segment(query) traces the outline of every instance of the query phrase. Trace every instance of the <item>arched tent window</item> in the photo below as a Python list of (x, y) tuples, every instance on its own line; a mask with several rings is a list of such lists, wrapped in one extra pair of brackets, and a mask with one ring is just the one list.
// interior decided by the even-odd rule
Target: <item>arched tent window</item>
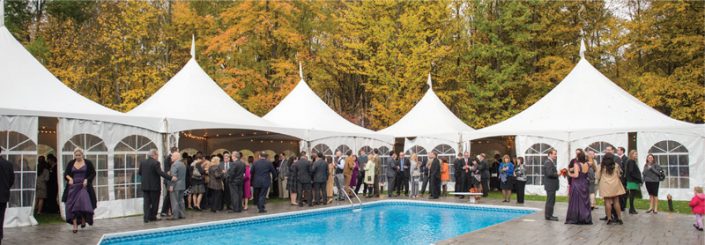
[(449, 169), (451, 173), (451, 181), (455, 181), (455, 169), (454, 164), (456, 157), (457, 159), (457, 154), (454, 148), (449, 145), (445, 144), (441, 144), (441, 145), (436, 146), (433, 151), (436, 152), (439, 159), (443, 157), (448, 157)]
[(321, 153), (325, 156), (333, 156), (333, 152), (332, 151), (327, 145), (323, 144), (318, 144), (313, 147), (311, 151), (312, 151), (311, 154), (316, 154)]
[(243, 161), (247, 161), (247, 160), (250, 156), (254, 157), (256, 155), (251, 150), (247, 149), (243, 149), (239, 151), (242, 155), (242, 159)]
[(79, 134), (74, 136), (65, 143), (62, 149), (62, 159), (65, 168), (69, 161), (73, 160), (73, 150), (79, 147), (84, 150), (84, 157), (89, 160), (95, 165), (96, 175), (94, 185), (96, 192), (97, 201), (105, 201), (109, 200), (108, 185), (108, 150), (103, 140), (95, 135), (87, 134)]
[(10, 199), (8, 203), (8, 208), (17, 207), (31, 207), (34, 203), (36, 183), (37, 149), (37, 145), (29, 138), (25, 135), (14, 131), (0, 131), (0, 146), (2, 150), (1, 156), (13, 164), (15, 179), (14, 183), (10, 191)]
[(180, 151), (183, 155), (183, 153), (187, 153), (188, 155), (193, 156), (199, 151), (193, 148), (187, 148)]
[[(389, 155), (391, 151), (392, 150), (385, 146), (382, 146), (378, 148), (379, 155), (380, 159), (380, 162), (382, 166), (382, 172), (381, 176), (386, 176), (386, 169), (387, 163), (390, 158), (390, 155)], [(380, 180), (383, 182), (386, 177), (381, 179), (383, 179), (384, 180)]]
[(527, 180), (527, 184), (534, 185), (542, 185), (543, 169), (543, 163), (548, 157), (548, 153), (554, 148), (547, 144), (541, 143), (537, 143), (528, 148), (525, 152), (525, 158), (526, 162), (525, 164)]
[(212, 152), (211, 155), (215, 155), (222, 154), (226, 151), (228, 151), (227, 149), (221, 148), (222, 149), (218, 149)]
[(664, 170), (667, 177), (661, 186), (665, 188), (680, 188), (685, 189), (690, 188), (689, 181), (689, 155), (688, 150), (681, 144), (675, 141), (665, 140), (657, 143), (650, 148), (648, 152), (654, 155), (657, 162)]
[(276, 152), (272, 150), (264, 150), (264, 152), (266, 152), (268, 156), (267, 159), (270, 161), (274, 161), (274, 157), (276, 154)]
[(296, 153), (294, 151), (288, 150), (286, 150), (283, 152), (286, 158), (288, 158), (292, 156), (296, 156)]
[(364, 151), (366, 155), (368, 155), (372, 153), (373, 149), (369, 146), (364, 146), (359, 148), (357, 154), (361, 153), (360, 152), (360, 151)]
[(595, 152), (596, 158), (596, 162), (599, 166), (605, 154), (605, 151), (608, 146), (613, 148), (614, 150), (614, 146), (606, 142), (600, 141), (591, 144), (585, 148), (586, 151), (591, 150)]
[(336, 148), (336, 152), (339, 151), (341, 151), (343, 156), (352, 155), (352, 149), (346, 145), (341, 145)]
[(55, 149), (50, 146), (42, 144), (39, 144), (37, 147), (38, 156), (46, 156), (49, 154), (57, 155)]
[(125, 138), (120, 141), (115, 148), (114, 155), (114, 175), (115, 197), (117, 199), (124, 199), (141, 198), (143, 195), (137, 172), (138, 171), (140, 162), (148, 157), (150, 149), (157, 149), (156, 145), (151, 140), (143, 136), (133, 135)]
[(411, 157), (412, 154), (416, 153), (419, 160), (420, 161), (423, 163), (423, 162), (427, 162), (428, 158), (428, 153), (426, 149), (420, 146), (416, 145), (415, 145), (411, 147), (405, 152), (405, 154), (407, 157)]

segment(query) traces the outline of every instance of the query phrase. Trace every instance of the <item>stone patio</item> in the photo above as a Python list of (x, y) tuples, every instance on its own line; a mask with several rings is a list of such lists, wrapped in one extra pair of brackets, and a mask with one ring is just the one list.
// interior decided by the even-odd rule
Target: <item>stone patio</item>
[[(567, 203), (556, 203), (556, 215), (562, 221), (558, 222), (544, 221), (542, 210), (536, 213), (447, 240), (438, 242), (438, 244), (505, 244), (663, 244), (688, 244), (701, 245), (705, 244), (705, 234), (692, 228), (693, 216), (662, 212), (657, 215), (645, 214), (642, 209), (639, 215), (624, 215), (624, 226), (612, 225), (608, 226), (597, 219), (605, 214), (603, 208), (593, 211), (593, 225), (563, 225)], [(3, 244), (97, 244), (103, 234), (163, 227), (246, 217), (257, 216), (256, 207), (251, 205), (249, 210), (240, 214), (187, 211), (187, 219), (175, 221), (163, 221), (143, 223), (142, 216), (97, 220), (95, 226), (81, 230), (76, 234), (71, 233), (71, 226), (67, 224), (57, 224), (5, 229)], [(268, 214), (309, 209), (290, 206), (287, 201), (267, 204)], [(523, 206), (543, 209), (543, 202), (528, 201), (523, 205), (507, 204), (495, 199), (482, 199), (481, 204), (504, 206)], [(449, 198), (441, 198), (439, 202), (467, 202), (467, 199)], [(362, 199), (366, 202), (387, 199)], [(346, 205), (346, 202), (334, 202), (333, 205)]]

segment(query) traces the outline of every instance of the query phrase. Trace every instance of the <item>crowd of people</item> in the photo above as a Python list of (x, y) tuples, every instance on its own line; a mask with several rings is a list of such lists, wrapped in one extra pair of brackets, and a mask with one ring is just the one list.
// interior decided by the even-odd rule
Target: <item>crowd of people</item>
[[(242, 154), (237, 152), (205, 156), (200, 152), (190, 156), (174, 147), (160, 164), (157, 149), (150, 150), (148, 158), (140, 162), (139, 169), (144, 200), (144, 223), (159, 221), (158, 214), (170, 220), (186, 218), (185, 209), (198, 211), (209, 210), (213, 212), (226, 211), (237, 213), (248, 210), (249, 201), (254, 201), (260, 214), (266, 212), (266, 201), (271, 195), (288, 199), (291, 205), (302, 206), (326, 205), (336, 200), (347, 200), (358, 194), (368, 198), (378, 198), (385, 188), (388, 197), (404, 196), (413, 199), (424, 197), (428, 186), (429, 199), (437, 199), (448, 194), (448, 184), (451, 179), (451, 168), (448, 157), (439, 157), (431, 151), (423, 161), (415, 152), (408, 156), (403, 152), (393, 152), (384, 160), (376, 149), (369, 153), (362, 150), (356, 155), (337, 151), (334, 156), (304, 152), (286, 158), (284, 154), (276, 154), (273, 163), (266, 152), (243, 159)], [(558, 222), (553, 213), (560, 177), (568, 179), (568, 207), (565, 224), (593, 224), (592, 212), (596, 207), (596, 195), (603, 197), (605, 217), (599, 218), (609, 224), (623, 224), (622, 214), (628, 206), (630, 214), (638, 214), (634, 203), (643, 183), (649, 195), (649, 208), (645, 213), (658, 214), (658, 184), (665, 179), (664, 171), (651, 154), (647, 155), (643, 171), (639, 168), (637, 151), (631, 150), (627, 156), (625, 148), (607, 146), (600, 163), (596, 151), (577, 149), (567, 169), (557, 170), (557, 151), (551, 150), (543, 165), (543, 183), (546, 194), (545, 219)], [(458, 155), (452, 164), (455, 194), (474, 193), (487, 197), (490, 189), (500, 189), (504, 202), (511, 202), (512, 191), (516, 191), (518, 204), (523, 203), (527, 176), (524, 158), (495, 155), (493, 163), (488, 163), (484, 153), (472, 157), (468, 151)], [(63, 178), (66, 187), (61, 200), (66, 206), (65, 212), (66, 222), (72, 225), (74, 233), (88, 225), (93, 225), (93, 215), (98, 203), (93, 185), (96, 173), (93, 163), (84, 157), (83, 149), (77, 148), (73, 153), (74, 159), (67, 163)], [(56, 174), (56, 158), (52, 155), (40, 158), (37, 173), (35, 212), (40, 213), (45, 200), (51, 200), (51, 176)], [(4, 215), (14, 177), (12, 165), (0, 156), (0, 215)], [(695, 229), (702, 231), (705, 212), (705, 196), (701, 187), (694, 187), (695, 195), (689, 203), (696, 217)], [(160, 213), (158, 209), (162, 190), (166, 190)], [(0, 239), (2, 239), (2, 229), (0, 225)]]

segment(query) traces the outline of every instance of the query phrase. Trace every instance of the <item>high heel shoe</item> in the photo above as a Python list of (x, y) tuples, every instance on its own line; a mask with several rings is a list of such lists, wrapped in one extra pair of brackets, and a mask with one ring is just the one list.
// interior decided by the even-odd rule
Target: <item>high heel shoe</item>
[(74, 234), (78, 232), (78, 230), (77, 229), (73, 229), (72, 232), (73, 234), (74, 232)]

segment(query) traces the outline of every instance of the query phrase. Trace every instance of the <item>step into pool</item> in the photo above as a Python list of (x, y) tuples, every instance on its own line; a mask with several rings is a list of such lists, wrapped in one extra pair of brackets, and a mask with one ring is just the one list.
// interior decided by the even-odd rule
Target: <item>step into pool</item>
[(353, 211), (350, 207), (335, 207), (277, 214), (189, 225), (104, 235), (100, 243), (104, 245), (143, 244), (186, 244), (190, 245), (207, 244), (361, 244), (369, 245), (378, 244), (429, 244), (451, 238), (533, 213), (536, 209), (522, 208), (511, 208), (492, 206), (426, 202), (422, 201), (386, 200), (362, 204), (362, 209)]

